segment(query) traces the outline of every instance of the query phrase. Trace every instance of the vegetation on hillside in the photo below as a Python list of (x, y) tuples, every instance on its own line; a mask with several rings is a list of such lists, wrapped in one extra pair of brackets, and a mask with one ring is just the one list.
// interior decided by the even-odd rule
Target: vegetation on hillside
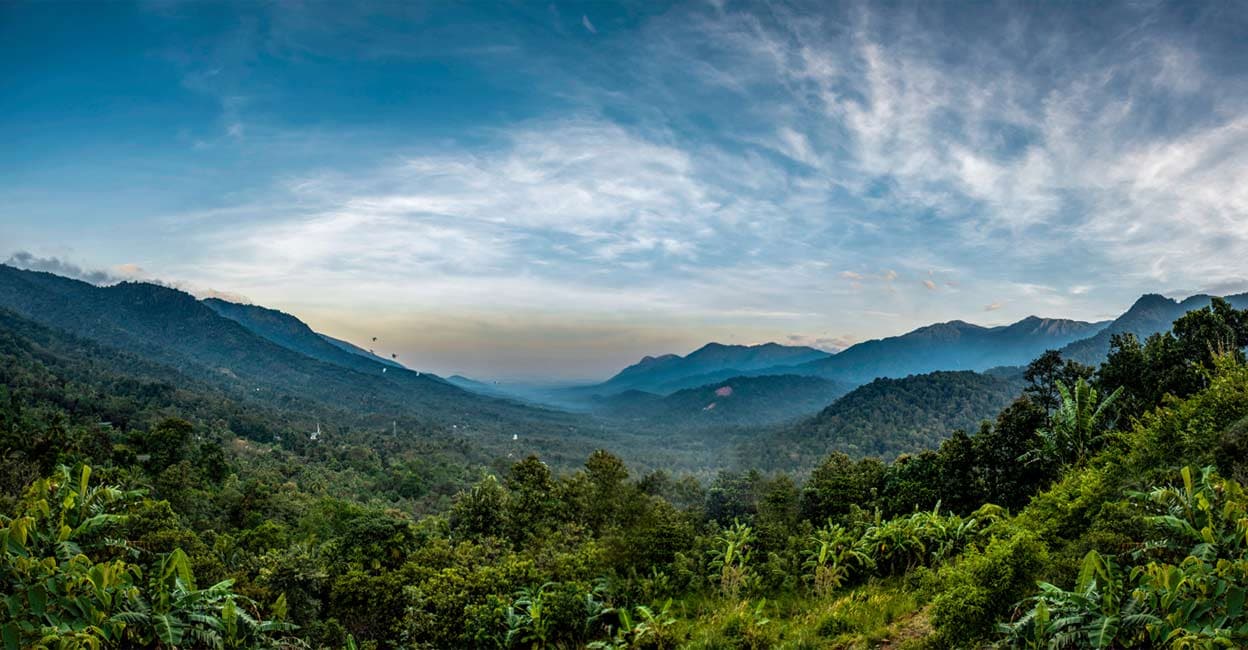
[(747, 648), (888, 647), (1235, 647), (1247, 644), (1248, 498), (1240, 483), (1248, 474), (1248, 369), (1241, 350), (1248, 341), (1248, 315), (1218, 301), (1179, 319), (1171, 332), (1143, 345), (1120, 337), (1106, 362), (1094, 371), (1046, 355), (1028, 370), (1026, 392), (972, 432), (955, 432), (935, 449), (884, 461), (832, 452), (805, 475), (723, 470), (706, 483), (656, 470), (637, 475), (610, 451), (593, 452), (578, 471), (558, 472), (533, 455), (475, 477), (450, 499), (388, 497), (410, 477), (453, 465), (368, 436), (295, 449), (235, 434), (228, 418), (234, 407), (263, 422), (283, 416), (272, 404), (236, 405), (227, 394), (135, 359), (13, 319), (29, 332), (0, 338), (4, 386), (0, 396), (0, 513), (0, 637), (6, 647)]
[(1020, 377), (963, 371), (943, 371), (895, 379), (879, 379), (851, 391), (808, 419), (744, 443), (740, 454), (747, 466), (771, 469), (812, 465), (832, 451), (840, 451), (856, 457), (876, 457), (890, 460), (902, 454), (917, 454), (937, 448), (955, 429), (975, 431), (980, 422), (1008, 405), (1025, 386)]

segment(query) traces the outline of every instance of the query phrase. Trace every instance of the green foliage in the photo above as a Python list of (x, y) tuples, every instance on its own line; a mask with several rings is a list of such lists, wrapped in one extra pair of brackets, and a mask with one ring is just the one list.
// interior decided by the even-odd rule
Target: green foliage
[(1067, 591), (1048, 583), (1040, 583), (1040, 593), (1028, 601), (1032, 608), (1015, 622), (1002, 627), (1012, 640), (1033, 647), (1076, 644), (1096, 648), (1151, 646), (1157, 645), (1179, 648), (1208, 647), (1239, 647), (1248, 641), (1248, 613), (1244, 609), (1248, 580), (1248, 498), (1239, 484), (1218, 478), (1209, 467), (1196, 476), (1188, 466), (1180, 472), (1183, 484), (1158, 487), (1146, 493), (1135, 493), (1132, 498), (1154, 514), (1147, 517), (1155, 532), (1128, 559), (1134, 566), (1120, 568), (1118, 562), (1095, 551), (1088, 552), (1073, 590)]
[(940, 571), (941, 590), (932, 602), (931, 617), (939, 644), (944, 647), (965, 647), (990, 636), (994, 629), (994, 622), (1007, 617), (1015, 603), (1032, 592), (1036, 580), (1046, 568), (1048, 553), (1045, 545), (1028, 532), (1013, 530), (1007, 535), (993, 538), (981, 549), (973, 549)]
[(1061, 400), (1051, 417), (1049, 426), (1037, 432), (1042, 442), (1039, 447), (1026, 455), (1027, 459), (1054, 462), (1064, 466), (1083, 464), (1091, 454), (1102, 446), (1105, 434), (1112, 425), (1111, 416), (1116, 401), (1123, 392), (1121, 386), (1101, 400), (1096, 389), (1080, 377), (1071, 389), (1059, 381), (1057, 387)]
[(721, 592), (730, 599), (734, 599), (743, 592), (748, 592), (754, 585), (757, 578), (751, 560), (755, 538), (753, 530), (747, 525), (739, 521), (735, 521), (731, 526), (721, 531), (716, 535), (709, 565), (712, 580), (716, 582)]
[(862, 539), (849, 533), (843, 526), (830, 523), (816, 531), (809, 539), (805, 560), (802, 567), (805, 571), (803, 576), (812, 586), (817, 595), (826, 596), (843, 587), (855, 572), (868, 571), (875, 567), (875, 563), (862, 544)]
[(890, 460), (904, 453), (914, 454), (934, 448), (954, 429), (975, 430), (982, 420), (990, 418), (1015, 399), (1023, 385), (1020, 377), (970, 372), (947, 372), (943, 371), (895, 379), (881, 378), (858, 388), (835, 401), (816, 416), (744, 444), (741, 455), (749, 467), (770, 468), (792, 467), (796, 458), (800, 465), (812, 466), (830, 451), (841, 451), (858, 457), (872, 456)]
[[(375, 423), (292, 397), (253, 399), (198, 373), (187, 375), (0, 314), (0, 394), (1, 637), (7, 647), (660, 648), (972, 647), (980, 644), (1205, 647), (1245, 645), (1244, 594), (1248, 592), (1248, 502), (1235, 479), (1248, 473), (1248, 370), (1236, 349), (1245, 318), (1216, 304), (1133, 353), (1124, 345), (1089, 384), (1086, 369), (1048, 353), (1034, 365), (1028, 395), (1012, 401), (1023, 381), (1001, 374), (991, 383), (960, 373), (870, 385), (847, 403), (860, 410), (824, 413), (840, 426), (793, 446), (762, 435), (744, 467), (812, 467), (810, 474), (731, 469), (691, 476), (635, 469), (607, 450), (572, 458), (553, 434), (532, 447), (563, 452), (490, 463), (468, 447), (422, 435), (394, 436), (395, 420)], [(932, 435), (882, 440), (894, 462), (852, 458), (883, 430), (853, 425), (854, 418), (910, 426), (919, 404), (944, 415), (921, 423)], [(305, 435), (307, 414), (322, 417), (327, 438), (312, 446)], [(91, 485), (92, 471), (56, 467), (87, 459), (113, 488)], [(1165, 392), (1144, 392), (1131, 375), (1136, 370), (1161, 381)], [(985, 405), (999, 397), (1000, 415), (975, 427)], [(638, 445), (656, 449), (679, 440), (637, 437)], [(958, 417), (969, 430), (949, 430)]]
[(125, 521), (120, 508), (140, 495), (110, 486), (90, 486), (91, 469), (84, 465), (72, 479), (70, 470), (62, 466), (53, 476), (35, 482), (25, 496), (16, 517), (0, 517), (0, 552), (0, 585), (4, 585), (4, 608), (0, 612), (0, 628), (6, 648), (72, 648), (131, 647), (246, 648), (266, 647), (273, 637), (294, 627), (279, 620), (285, 616), (285, 599), (280, 597), (274, 605), (275, 620), (261, 620), (251, 602), (233, 591), (230, 579), (204, 589), (196, 589), (189, 558), (180, 548), (161, 556), (147, 584), (142, 583), (143, 569), (128, 559), (139, 552), (124, 541), (106, 536)]

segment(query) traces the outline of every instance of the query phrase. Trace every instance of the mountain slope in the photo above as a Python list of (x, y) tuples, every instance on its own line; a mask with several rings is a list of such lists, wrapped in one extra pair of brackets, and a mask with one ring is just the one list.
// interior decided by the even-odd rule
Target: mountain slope
[(371, 352), (361, 347), (344, 340), (338, 339), (322, 333), (316, 333), (322, 338), (329, 343), (349, 353), (358, 355), (370, 360), (381, 363), (389, 367), (398, 368), (407, 368), (404, 365), (394, 360), (388, 359)]
[[(1060, 349), (1063, 357), (1089, 364), (1099, 364), (1108, 354), (1112, 335), (1122, 333), (1133, 333), (1142, 341), (1152, 334), (1168, 331), (1175, 320), (1189, 311), (1206, 307), (1210, 304), (1211, 297), (1203, 294), (1195, 295), (1179, 301), (1156, 294), (1146, 294), (1140, 298), (1124, 313), (1092, 337), (1073, 342)], [(1224, 297), (1237, 309), (1248, 308), (1248, 294), (1238, 294)]]
[(687, 379), (696, 377), (694, 386), (712, 382), (720, 378), (743, 375), (766, 368), (795, 365), (827, 357), (829, 353), (803, 346), (785, 346), (773, 343), (750, 346), (710, 343), (685, 356), (670, 354), (657, 357), (646, 357), (637, 363), (624, 369), (604, 383), (578, 389), (587, 394), (608, 395), (632, 389), (664, 393), (688, 387)]
[(899, 336), (868, 341), (854, 345), (835, 355), (791, 368), (793, 372), (835, 378), (855, 383), (864, 383), (879, 377), (902, 377), (941, 370), (966, 370), (983, 371), (993, 367), (1024, 365), (1047, 349), (1059, 348), (1073, 341), (1091, 336), (1104, 327), (1105, 323), (1091, 323), (1061, 319), (1049, 319), (1032, 316), (1010, 325), (993, 327), (985, 327), (960, 321), (953, 321), (926, 326)]
[(774, 424), (815, 413), (849, 390), (845, 384), (815, 377), (785, 375), (781, 376), (737, 377), (695, 388), (681, 390), (665, 397), (636, 390), (627, 391), (597, 400), (595, 412), (607, 417), (645, 423), (650, 426), (661, 429)]
[[(361, 357), (357, 369), (317, 359), (259, 336), (238, 322), (225, 317), (184, 292), (152, 284), (130, 283), (101, 287), (45, 273), (22, 271), (0, 264), (0, 305), (39, 323), (54, 327), (230, 388), (272, 392), (292, 398), (305, 398), (359, 413), (416, 414), (432, 423), (472, 422), (492, 428), (509, 424), (552, 425), (565, 415), (471, 394), (435, 377), (404, 370), (381, 372), (382, 366)], [(328, 355), (335, 349), (326, 342), (322, 352)], [(296, 340), (306, 342), (306, 332), (294, 327), (304, 335)], [(282, 321), (276, 332), (292, 324)]]
[(963, 371), (940, 371), (896, 379), (883, 377), (851, 391), (812, 417), (744, 443), (740, 454), (751, 467), (790, 467), (795, 464), (809, 464), (833, 451), (842, 451), (856, 457), (873, 456), (889, 460), (903, 453), (913, 453), (936, 448), (955, 428), (974, 430), (982, 420), (992, 418), (1021, 392), (1024, 383), (1017, 374), (1006, 376)]
[(317, 333), (296, 317), (281, 311), (253, 305), (238, 304), (214, 298), (209, 298), (201, 301), (218, 314), (236, 322), (252, 332), (272, 342), (315, 359), (365, 372), (377, 372), (382, 366), (395, 367), (389, 363), (384, 363), (378, 358), (371, 358), (366, 350), (363, 354), (342, 347), (349, 344), (342, 342), (337, 345), (331, 340)]

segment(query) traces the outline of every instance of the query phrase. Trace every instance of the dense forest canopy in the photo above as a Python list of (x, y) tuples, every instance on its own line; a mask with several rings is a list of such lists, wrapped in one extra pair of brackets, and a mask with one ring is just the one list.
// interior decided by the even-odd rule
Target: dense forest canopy
[[(1023, 369), (990, 374), (942, 373), (869, 383), (804, 422), (729, 439), (741, 449), (736, 463), (702, 475), (631, 467), (609, 449), (590, 452), (575, 470), (528, 453), (500, 458), (466, 439), (435, 428), (399, 437), (315, 398), (246, 396), (191, 369), (190, 373), (0, 311), (0, 579), (5, 585), (0, 627), (6, 647), (747, 648), (865, 647), (883, 642), (915, 648), (1070, 644), (1095, 647), (1208, 647), (1248, 643), (1245, 493), (1248, 408), (1248, 314), (1217, 298), (1143, 341), (1128, 333), (1113, 336), (1108, 357), (1096, 368), (1047, 351)], [(898, 455), (878, 456), (895, 420), (907, 401), (939, 404)], [(999, 411), (982, 423), (963, 415), (979, 401)], [(321, 439), (290, 433), (314, 413)], [(716, 397), (718, 385), (668, 405)]]

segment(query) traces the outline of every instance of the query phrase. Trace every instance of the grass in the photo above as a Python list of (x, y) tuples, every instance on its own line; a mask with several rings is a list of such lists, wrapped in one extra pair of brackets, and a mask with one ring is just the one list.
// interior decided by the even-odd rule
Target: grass
[(823, 599), (797, 594), (774, 600), (734, 601), (706, 598), (686, 601), (676, 607), (681, 614), (674, 630), (676, 638), (685, 640), (680, 647), (698, 650), (780, 650), (889, 648), (895, 650), (921, 647), (924, 639), (931, 631), (921, 599), (898, 579), (864, 585)]

